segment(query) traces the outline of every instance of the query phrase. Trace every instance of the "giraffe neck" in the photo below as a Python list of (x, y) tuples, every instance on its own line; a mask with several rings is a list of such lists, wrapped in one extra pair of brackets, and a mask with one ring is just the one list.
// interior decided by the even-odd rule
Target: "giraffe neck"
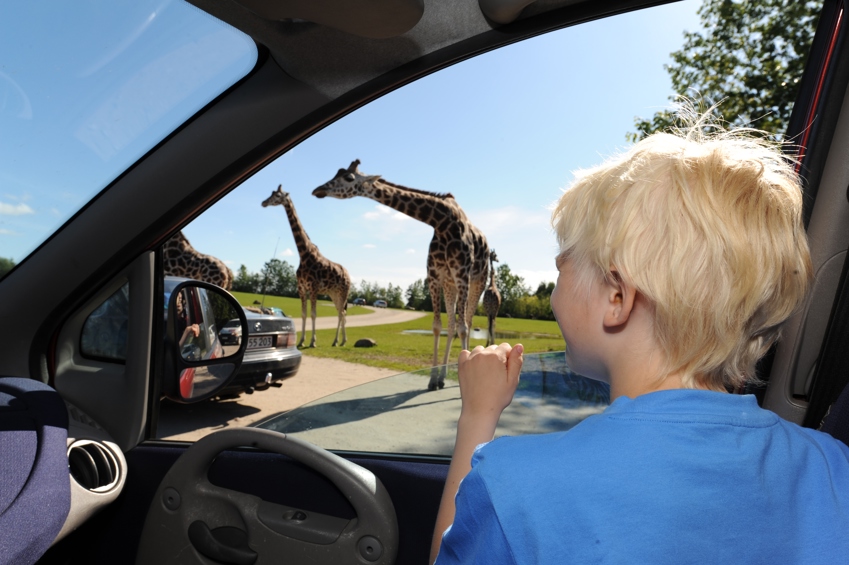
[(496, 280), (496, 274), (494, 266), (494, 264), (491, 259), (490, 262), (490, 287), (493, 291), (497, 289)]
[(314, 255), (316, 247), (311, 241), (299, 219), (291, 200), (284, 200), (284, 205), (299, 254), (300, 258), (302, 262), (307, 257)]
[(363, 195), (431, 226), (438, 230), (445, 225), (445, 219), (450, 215), (456, 215), (459, 210), (451, 194), (439, 194), (405, 187), (388, 182), (382, 179), (378, 179), (373, 182), (363, 186)]

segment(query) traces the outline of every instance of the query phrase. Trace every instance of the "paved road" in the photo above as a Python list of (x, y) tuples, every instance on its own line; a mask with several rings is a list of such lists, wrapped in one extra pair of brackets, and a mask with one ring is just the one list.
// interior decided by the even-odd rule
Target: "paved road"
[[(380, 325), (404, 322), (420, 318), (430, 314), (427, 312), (382, 308), (366, 307), (365, 308), (371, 309), (374, 313), (351, 316), (347, 316), (346, 323), (346, 327), (354, 327)], [(337, 316), (322, 316), (316, 318), (316, 329), (335, 329), (337, 325)], [(299, 312), (296, 313), (288, 312), (289, 316), (295, 320), (296, 331), (301, 332), (302, 319)], [(308, 313), (306, 323), (307, 331), (311, 331), (312, 327), (312, 323)]]

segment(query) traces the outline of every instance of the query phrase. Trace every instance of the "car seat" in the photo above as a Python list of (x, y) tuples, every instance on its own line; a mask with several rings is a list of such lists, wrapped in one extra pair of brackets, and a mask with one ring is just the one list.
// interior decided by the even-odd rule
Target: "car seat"
[(48, 549), (62, 528), (70, 509), (70, 478), (67, 453), (67, 439), (68, 417), (64, 402), (56, 391), (41, 382), (23, 378), (0, 378), (0, 565), (13, 564), (18, 565), (35, 563)]

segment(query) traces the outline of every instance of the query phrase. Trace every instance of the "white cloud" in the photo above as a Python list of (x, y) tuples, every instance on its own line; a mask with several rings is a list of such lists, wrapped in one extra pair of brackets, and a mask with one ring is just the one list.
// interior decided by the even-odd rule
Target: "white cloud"
[(417, 250), (410, 248), (405, 251), (406, 254), (415, 254)]
[(520, 208), (516, 206), (509, 206), (505, 207), (479, 211), (474, 214), (473, 223), (486, 234), (522, 231), (529, 227), (540, 229), (550, 232), (550, 213), (544, 209), (531, 210)]
[(555, 269), (547, 270), (532, 270), (518, 269), (513, 273), (522, 277), (526, 286), (530, 287), (532, 292), (535, 291), (541, 282), (549, 283), (550, 282), (556, 282), (558, 277), (558, 273)]
[(382, 204), (378, 204), (373, 211), (367, 212), (362, 217), (368, 220), (384, 220), (388, 219), (405, 222), (408, 221), (412, 221), (412, 218), (404, 214)]
[(17, 233), (11, 230), (0, 228), (0, 235), (18, 235)]
[(33, 214), (34, 210), (25, 203), (20, 203), (16, 205), (0, 202), (0, 215), (11, 215), (13, 216), (29, 214)]
[(364, 244), (363, 247), (368, 249), (372, 249), (376, 248), (376, 245), (372, 244)]
[(290, 257), (295, 255), (295, 254), (292, 249), (288, 248), (286, 248), (286, 249), (280, 252), (278, 256), (285, 257)]

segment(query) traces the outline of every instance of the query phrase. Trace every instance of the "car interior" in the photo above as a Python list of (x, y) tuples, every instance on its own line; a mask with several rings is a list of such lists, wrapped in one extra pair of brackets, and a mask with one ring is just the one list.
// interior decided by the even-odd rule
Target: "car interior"
[[(191, 0), (187, 2), (162, 1), (159, 11), (187, 9), (243, 34), (256, 57), (247, 70), (178, 122), (100, 187), (0, 281), (0, 365), (0, 545), (0, 562), (45, 564), (98, 563), (427, 563), (435, 518), (450, 459), (444, 455), (327, 449), (279, 432), (249, 428), (224, 429), (194, 442), (161, 440), (157, 432), (161, 398), (177, 396), (181, 374), (202, 364), (237, 371), (245, 351), (245, 341), (230, 358), (190, 360), (177, 358), (173, 329), (162, 325), (161, 313), (171, 306), (166, 302), (160, 245), (268, 165), (327, 127), (392, 91), (481, 54), (545, 34), (665, 4), (656, 0), (346, 0)], [(816, 279), (807, 303), (787, 322), (782, 339), (758, 367), (764, 385), (740, 392), (755, 394), (763, 406), (794, 422), (849, 437), (849, 401), (836, 402), (849, 379), (849, 263), (845, 262), (849, 241), (849, 113), (841, 112), (849, 92), (849, 49), (845, 0), (825, 0), (785, 138), (792, 141), (806, 196), (806, 219)], [(116, 359), (81, 352), (87, 320), (115, 293), (126, 298), (126, 347)], [(181, 401), (204, 401), (215, 394), (206, 389)], [(245, 325), (241, 307), (228, 295), (231, 306)]]

